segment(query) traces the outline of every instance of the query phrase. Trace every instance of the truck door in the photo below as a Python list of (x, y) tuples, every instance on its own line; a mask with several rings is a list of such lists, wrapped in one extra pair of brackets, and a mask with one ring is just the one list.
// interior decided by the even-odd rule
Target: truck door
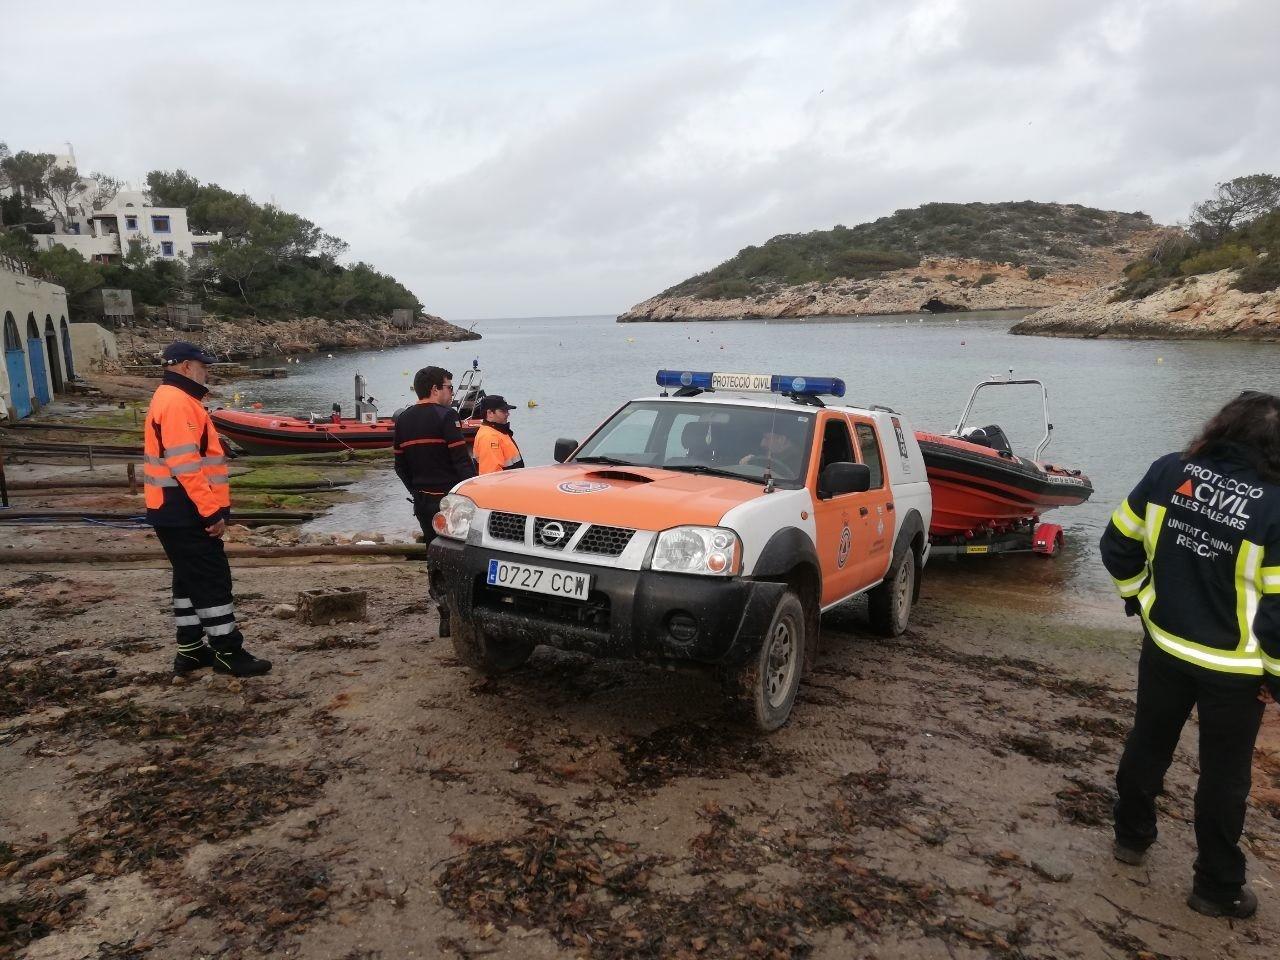
[(884, 577), (890, 563), (896, 526), (892, 494), (884, 466), (884, 461), (877, 430), (873, 422), (855, 415), (849, 416), (855, 432), (858, 461), (867, 465), (871, 474), (869, 492), (860, 495), (863, 499), (859, 507), (859, 518), (863, 526), (866, 548), (859, 556), (860, 587), (877, 583)]
[(818, 551), (823, 579), (821, 605), (827, 606), (853, 593), (866, 584), (866, 553), (870, 546), (869, 529), (865, 518), (871, 514), (871, 494), (859, 493), (829, 496), (820, 487), (821, 472), (828, 464), (838, 462), (858, 462), (848, 420), (843, 414), (829, 410), (822, 414), (817, 426), (818, 449), (808, 485), (813, 499)]

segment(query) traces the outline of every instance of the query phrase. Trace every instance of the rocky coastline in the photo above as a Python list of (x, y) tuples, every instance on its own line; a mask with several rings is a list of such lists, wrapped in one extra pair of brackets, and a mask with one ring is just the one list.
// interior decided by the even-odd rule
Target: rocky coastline
[(145, 363), (153, 361), (167, 343), (182, 338), (194, 340), (226, 361), (239, 361), (268, 356), (283, 356), (321, 351), (351, 351), (440, 342), (456, 342), (480, 339), (480, 334), (429, 314), (419, 318), (411, 327), (399, 328), (383, 317), (335, 319), (312, 316), (265, 320), (257, 319), (206, 317), (202, 329), (185, 331), (163, 326), (137, 326), (115, 331), (121, 361), (132, 363)]
[(1120, 287), (1115, 283), (1088, 292), (1080, 297), (1034, 312), (1010, 329), (1013, 334), (1084, 338), (1151, 339), (1190, 339), (1280, 341), (1280, 289), (1259, 293), (1246, 293), (1230, 288), (1237, 272), (1225, 270), (1191, 277), (1138, 300), (1113, 300)]
[(915, 267), (892, 271), (864, 280), (843, 280), (794, 286), (779, 285), (754, 297), (715, 300), (661, 294), (643, 302), (616, 318), (620, 323), (792, 318), (1039, 309), (1069, 302), (1119, 275), (1124, 256), (1110, 252), (1073, 269), (1049, 270), (957, 258), (931, 258)]

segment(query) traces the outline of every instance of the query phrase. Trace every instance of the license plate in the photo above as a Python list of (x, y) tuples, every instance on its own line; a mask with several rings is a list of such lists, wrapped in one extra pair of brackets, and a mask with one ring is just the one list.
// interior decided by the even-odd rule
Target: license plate
[(590, 575), (519, 563), (490, 559), (488, 566), (486, 582), (490, 585), (578, 600), (587, 600), (593, 579)]
[(985, 554), (989, 552), (990, 547), (986, 544), (981, 546), (968, 546), (965, 553), (972, 554)]

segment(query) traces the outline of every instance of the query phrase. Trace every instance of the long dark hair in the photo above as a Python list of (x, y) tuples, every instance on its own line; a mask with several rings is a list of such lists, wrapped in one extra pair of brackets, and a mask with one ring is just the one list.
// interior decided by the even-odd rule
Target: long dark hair
[(1199, 434), (1184, 451), (1184, 458), (1189, 459), (1221, 453), (1228, 443), (1245, 454), (1264, 480), (1275, 483), (1280, 482), (1280, 397), (1258, 391), (1246, 390), (1227, 404), (1207, 422)]

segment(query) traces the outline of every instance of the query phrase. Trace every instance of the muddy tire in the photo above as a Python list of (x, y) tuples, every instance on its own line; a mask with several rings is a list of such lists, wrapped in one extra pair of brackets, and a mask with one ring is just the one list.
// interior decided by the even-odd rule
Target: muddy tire
[(780, 728), (789, 718), (799, 687), (805, 658), (807, 637), (806, 624), (808, 619), (803, 604), (795, 593), (788, 589), (779, 599), (758, 653), (731, 678), (726, 685), (735, 706), (744, 720), (761, 732), (768, 733)]
[(902, 551), (893, 563), (881, 584), (871, 590), (868, 596), (868, 609), (871, 626), (877, 632), (888, 637), (899, 636), (906, 630), (914, 601), (917, 571), (915, 552), (909, 548)]
[(456, 655), (463, 664), (484, 675), (491, 675), (511, 671), (523, 665), (532, 655), (534, 644), (526, 641), (504, 641), (491, 637), (475, 624), (465, 620), (454, 611), (451, 615), (451, 640)]

